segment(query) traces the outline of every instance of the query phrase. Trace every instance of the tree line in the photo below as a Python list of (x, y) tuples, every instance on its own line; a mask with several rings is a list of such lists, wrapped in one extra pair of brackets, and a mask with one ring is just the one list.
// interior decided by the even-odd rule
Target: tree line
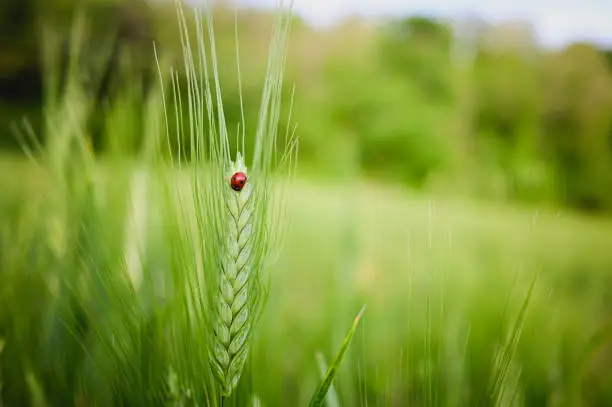
[[(295, 18), (289, 47), (281, 131), (289, 130), (295, 121), (300, 139), (300, 162), (304, 169), (327, 175), (372, 177), (418, 189), (453, 189), (485, 197), (519, 201), (555, 203), (583, 210), (605, 212), (612, 210), (612, 52), (588, 43), (574, 43), (556, 51), (540, 48), (528, 28), (511, 30), (474, 21), (471, 38), (460, 38), (449, 22), (413, 16), (376, 23), (364, 20), (350, 20), (340, 27), (317, 31)], [(84, 60), (96, 61), (101, 38), (108, 38), (106, 52), (108, 64), (100, 70), (95, 94), (101, 104), (100, 115), (111, 108), (117, 95), (139, 78), (137, 91), (131, 89), (127, 98), (120, 98), (123, 107), (130, 106), (136, 116), (143, 103), (142, 94), (148, 92), (158, 76), (152, 50), (153, 39), (164, 54), (163, 63), (171, 65), (180, 58), (180, 42), (172, 3), (145, 3), (140, 0), (126, 1), (93, 0), (88, 3), (90, 47), (85, 47)], [(42, 15), (56, 27), (69, 28), (75, 8), (71, 0), (2, 2), (0, 14), (3, 40), (0, 47), (0, 143), (7, 148), (16, 148), (7, 126), (18, 114), (36, 118), (42, 105), (42, 92), (39, 30)], [(265, 70), (268, 37), (274, 15), (265, 12), (241, 11), (238, 22), (243, 99), (246, 105), (247, 131), (254, 131)], [(235, 56), (235, 21), (233, 11), (220, 7), (214, 17), (224, 103), (230, 131), (236, 131), (241, 116)], [(130, 142), (138, 144), (138, 130), (144, 126), (136, 125)], [(287, 121), (292, 96), (292, 123)]]

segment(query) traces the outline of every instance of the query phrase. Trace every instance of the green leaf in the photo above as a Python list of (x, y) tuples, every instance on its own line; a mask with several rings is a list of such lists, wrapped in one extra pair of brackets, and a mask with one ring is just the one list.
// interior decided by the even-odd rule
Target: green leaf
[[(327, 401), (327, 407), (338, 407), (340, 406), (337, 395), (334, 388), (333, 383), (328, 390)], [(317, 352), (316, 356), (319, 367), (321, 378), (323, 380), (328, 369), (327, 363), (324, 356), (321, 352)]]
[(499, 405), (504, 394), (506, 381), (511, 371), (512, 364), (521, 335), (524, 323), (526, 319), (527, 311), (532, 298), (533, 292), (538, 276), (536, 273), (533, 278), (521, 306), (519, 313), (511, 330), (508, 340), (502, 347), (498, 356), (496, 370), (492, 376), (492, 384), (488, 396), (493, 405)]
[(366, 308), (365, 304), (355, 319), (344, 340), (341, 347), (336, 356), (332, 364), (327, 371), (314, 394), (309, 405), (312, 407), (319, 407), (323, 405), (328, 391), (331, 386), (341, 364), (344, 356), (351, 342), (360, 320)]

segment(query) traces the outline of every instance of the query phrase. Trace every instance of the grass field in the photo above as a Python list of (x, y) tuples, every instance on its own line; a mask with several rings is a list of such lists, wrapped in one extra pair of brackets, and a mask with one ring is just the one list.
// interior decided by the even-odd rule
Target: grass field
[[(274, 273), (274, 288), (264, 324), (262, 346), (269, 346), (276, 336), (279, 343), (274, 348), (275, 361), (281, 348), (286, 354), (278, 360), (293, 372), (313, 371), (312, 356), (318, 346), (329, 357), (346, 324), (361, 302), (369, 304), (360, 345), (356, 345), (351, 367), (345, 367), (339, 390), (349, 406), (359, 404), (349, 391), (368, 395), (372, 404), (403, 405), (410, 399), (413, 405), (475, 405), (490, 376), (491, 360), (498, 345), (503, 344), (534, 275), (539, 275), (516, 353), (516, 367), (522, 375), (520, 398), (527, 405), (573, 405), (569, 381), (585, 379), (584, 397), (589, 406), (610, 397), (610, 371), (606, 372), (606, 350), (590, 355), (588, 376), (573, 378), (588, 339), (609, 320), (612, 307), (612, 255), (608, 249), (612, 231), (610, 223), (556, 214), (458, 202), (432, 201), (388, 189), (369, 186), (349, 187), (299, 183), (292, 192), (290, 206), (293, 223), (284, 252)], [(304, 382), (296, 376), (296, 386)], [(280, 380), (274, 387), (283, 388)]]
[[(170, 60), (158, 62), (160, 84), (140, 99), (138, 87), (130, 82), (102, 109), (98, 107), (94, 85), (83, 83), (88, 71), (79, 61), (80, 34), (86, 20), (75, 22), (65, 79), (60, 59), (61, 41), (48, 36), (41, 135), (22, 129), (24, 151), (43, 140), (40, 167), (20, 156), (0, 156), (0, 407), (12, 406), (306, 406), (321, 382), (358, 313), (367, 306), (326, 400), (326, 406), (611, 406), (612, 397), (612, 220), (541, 207), (533, 208), (480, 202), (474, 199), (412, 192), (401, 186), (350, 176), (357, 156), (337, 157), (342, 149), (329, 149), (349, 176), (328, 181), (302, 172), (284, 190), (286, 217), (275, 205), (276, 181), (287, 181), (297, 148), (289, 127), (277, 135), (283, 90), (284, 51), (288, 22), (280, 15), (275, 25), (258, 122), (242, 126), (242, 138), (226, 127), (220, 86), (206, 56), (212, 25), (196, 16), (193, 48), (187, 44), (188, 25), (179, 18), (183, 67), (165, 71)], [(224, 175), (239, 149), (249, 161), (249, 182), (242, 193), (230, 188)], [(280, 219), (284, 233), (275, 247), (274, 223)], [(324, 135), (309, 148), (328, 149)], [(168, 161), (190, 157), (182, 170)], [(255, 318), (263, 297), (267, 299), (260, 319)], [(262, 283), (261, 276), (271, 277), (269, 287)], [(268, 245), (275, 249), (270, 263)]]
[[(392, 187), (360, 182), (336, 183), (300, 178), (286, 192), (288, 225), (280, 254), (271, 271), (271, 292), (262, 320), (258, 323), (250, 367), (253, 390), (265, 406), (306, 405), (320, 378), (317, 355), (320, 351), (329, 364), (351, 322), (363, 304), (367, 304), (366, 313), (335, 382), (335, 390), (342, 405), (428, 405), (511, 405), (544, 406), (610, 405), (612, 401), (612, 349), (609, 325), (612, 315), (612, 221), (543, 209), (516, 208), (448, 198), (435, 200)], [(29, 405), (38, 405), (30, 387), (29, 396), (14, 394), (18, 382), (37, 383), (47, 389), (61, 388), (57, 378), (41, 373), (32, 380), (24, 366), (43, 366), (46, 357), (29, 335), (40, 334), (42, 322), (35, 317), (51, 304), (44, 287), (33, 285), (10, 269), (9, 255), (20, 245), (17, 222), (31, 203), (41, 198), (46, 178), (20, 159), (4, 158), (1, 163), (2, 185), (3, 266), (1, 278), (0, 336), (6, 342), (0, 359), (8, 400), (28, 400)], [(147, 232), (150, 258), (163, 253), (167, 230), (154, 221), (156, 211), (148, 210), (152, 220)], [(493, 401), (489, 396), (498, 369), (506, 365), (500, 399)], [(108, 191), (122, 197), (125, 180), (119, 176)], [(523, 319), (522, 310), (532, 282), (537, 278)], [(24, 337), (23, 347), (9, 342)], [(502, 360), (509, 350), (514, 355), (511, 361)], [(116, 174), (128, 174), (124, 168), (115, 167)], [(71, 346), (58, 345), (64, 352)]]

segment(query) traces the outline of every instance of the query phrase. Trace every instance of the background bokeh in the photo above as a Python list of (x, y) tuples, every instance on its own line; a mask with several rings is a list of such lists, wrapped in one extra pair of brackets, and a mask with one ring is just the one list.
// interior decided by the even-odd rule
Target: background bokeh
[[(466, 9), (443, 20), (411, 15), (388, 17), (350, 16), (322, 26), (310, 25), (297, 14), (292, 30), (286, 78), (286, 102), (295, 85), (294, 121), (300, 127), (300, 164), (316, 175), (361, 177), (366, 176), (413, 189), (450, 192), (514, 202), (544, 203), (588, 211), (605, 212), (612, 208), (612, 159), (610, 155), (610, 125), (612, 113), (611, 54), (605, 43), (585, 42), (579, 37), (543, 47), (536, 27), (519, 20), (489, 22)], [(128, 70), (138, 70), (144, 93), (157, 78), (151, 43), (157, 40), (159, 49), (180, 57), (173, 2), (103, 1), (31, 1), (2, 3), (2, 60), (0, 76), (2, 146), (9, 152), (18, 146), (9, 126), (24, 115), (34, 122), (40, 116), (42, 84), (40, 58), (41, 28), (43, 23), (67, 32), (77, 3), (93, 14), (85, 56), (93, 67), (103, 54), (112, 60), (108, 70), (123, 70), (122, 75), (105, 75), (108, 84), (101, 89), (100, 100), (111, 96)], [(243, 61), (242, 79), (248, 122), (253, 123), (257, 116), (271, 26), (270, 10), (243, 9), (239, 16), (240, 47)], [(232, 125), (240, 118), (235, 65), (234, 15), (228, 2), (216, 20), (218, 46), (227, 115)], [(327, 14), (324, 5), (317, 15)]]
[[(345, 405), (479, 405), (494, 367), (497, 347), (504, 343), (535, 273), (538, 277), (510, 374), (518, 389), (508, 404), (538, 406), (612, 404), (612, 338), (606, 329), (612, 316), (612, 120), (612, 45), (569, 36), (561, 41), (544, 41), (538, 26), (509, 14), (505, 20), (478, 15), (477, 3), (435, 19), (425, 7), (420, 14), (399, 10), (379, 16), (363, 5), (360, 13), (331, 21), (326, 14), (343, 9), (319, 2), (311, 9), (298, 4), (290, 34), (280, 124), (281, 134), (296, 125), (300, 144), (296, 183), (287, 191), (289, 226), (281, 255), (275, 265), (269, 302), (259, 327), (253, 358), (253, 368), (270, 373), (253, 375), (254, 387), (265, 405), (305, 405), (319, 378), (316, 351), (331, 359), (351, 321), (364, 302), (368, 304), (363, 324), (335, 386)], [(0, 204), (5, 235), (3, 253), (8, 257), (11, 229), (45, 178), (25, 159), (19, 135), (32, 134), (27, 144), (45, 143), (45, 43), (54, 38), (64, 67), (70, 59), (70, 34), (76, 14), (86, 16), (80, 62), (95, 94), (95, 109), (87, 128), (95, 152), (137, 156), (147, 126), (147, 99), (156, 89), (158, 75), (153, 42), (162, 67), (181, 67), (182, 57), (174, 4), (163, 0), (8, 0), (0, 2)], [(234, 4), (219, 1), (213, 13), (224, 105), (230, 134), (236, 133), (241, 118), (235, 35), (238, 26), (241, 80), (248, 136), (255, 133), (274, 11), (254, 1), (241, 3), (237, 17)], [(13, 281), (6, 261), (0, 299), (0, 348), (14, 327), (14, 305), (35, 289)], [(35, 366), (43, 354), (25, 363), (18, 352), (0, 357), (7, 403), (31, 402), (16, 375), (26, 375), (23, 365)], [(49, 397), (55, 391), (50, 370), (32, 368)], [(37, 313), (35, 296), (28, 312)]]

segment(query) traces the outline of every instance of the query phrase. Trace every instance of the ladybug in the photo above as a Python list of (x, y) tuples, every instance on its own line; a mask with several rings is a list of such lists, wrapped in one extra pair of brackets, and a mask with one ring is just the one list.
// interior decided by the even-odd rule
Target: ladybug
[(241, 191), (246, 183), (247, 182), (247, 178), (245, 173), (241, 172), (237, 172), (232, 176), (231, 181), (231, 188), (235, 191)]

